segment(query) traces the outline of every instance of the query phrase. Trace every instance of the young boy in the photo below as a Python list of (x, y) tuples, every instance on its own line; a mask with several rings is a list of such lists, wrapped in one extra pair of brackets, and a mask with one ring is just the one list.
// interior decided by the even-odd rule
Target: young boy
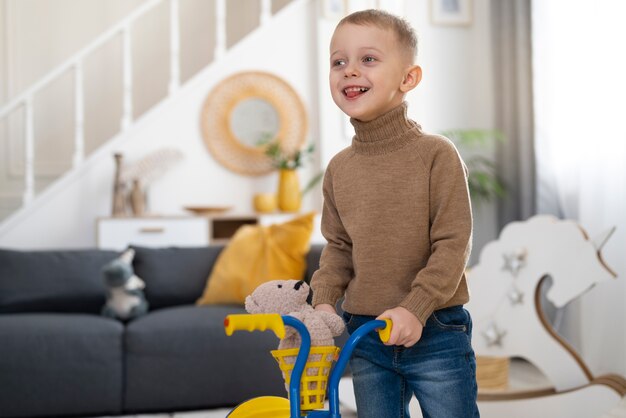
[(472, 218), (465, 167), (454, 145), (444, 137), (425, 134), (420, 126), (406, 116), (405, 94), (415, 88), (421, 80), (421, 68), (414, 64), (417, 46), (416, 36), (407, 21), (382, 11), (366, 10), (351, 14), (338, 23), (330, 44), (330, 86), (333, 99), (337, 106), (350, 117), (356, 133), (350, 146), (336, 155), (329, 164), (324, 179), (324, 201), (322, 231), (328, 242), (323, 252), (319, 270), (312, 276), (313, 302), (316, 309), (335, 313), (336, 302), (343, 296), (344, 317), (349, 333), (365, 322), (377, 318), (389, 318), (394, 321), (390, 341), (384, 345), (373, 332), (359, 343), (350, 362), (359, 418), (382, 418), (409, 417), (408, 404), (413, 393), (418, 399), (425, 418), (459, 418), (480, 416), (476, 404), (475, 356), (471, 346), (471, 318), (462, 306), (469, 298), (464, 272), (471, 246)]

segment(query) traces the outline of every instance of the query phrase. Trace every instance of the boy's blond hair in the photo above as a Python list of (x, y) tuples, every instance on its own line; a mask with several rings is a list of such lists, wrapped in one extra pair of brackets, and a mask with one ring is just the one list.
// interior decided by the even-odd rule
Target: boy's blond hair
[(344, 24), (350, 24), (366, 26), (369, 25), (377, 27), (384, 30), (392, 30), (395, 34), (400, 44), (410, 57), (411, 61), (415, 60), (417, 53), (417, 36), (409, 22), (402, 18), (382, 10), (374, 9), (369, 9), (355, 12), (345, 17), (338, 23), (337, 28)]

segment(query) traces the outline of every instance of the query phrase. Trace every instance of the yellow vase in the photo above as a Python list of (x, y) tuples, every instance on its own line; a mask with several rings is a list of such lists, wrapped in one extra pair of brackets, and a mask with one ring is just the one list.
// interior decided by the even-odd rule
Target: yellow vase
[(282, 169), (279, 173), (278, 202), (278, 206), (281, 211), (290, 212), (296, 212), (300, 210), (301, 202), (301, 194), (299, 182), (296, 170), (290, 169)]
[(270, 213), (275, 211), (277, 207), (277, 198), (275, 193), (259, 193), (254, 196), (253, 200), (253, 204), (256, 211), (262, 213)]

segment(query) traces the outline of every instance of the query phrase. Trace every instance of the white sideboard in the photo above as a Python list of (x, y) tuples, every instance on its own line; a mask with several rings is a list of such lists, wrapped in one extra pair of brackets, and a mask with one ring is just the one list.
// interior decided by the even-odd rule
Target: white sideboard
[(131, 244), (151, 247), (174, 246), (204, 246), (210, 243), (210, 223), (208, 218), (202, 217), (142, 217), (134, 218), (98, 218), (96, 225), (96, 233), (97, 247), (103, 249), (122, 250)]
[[(265, 225), (284, 222), (301, 214), (285, 213), (273, 214), (245, 214), (241, 215), (229, 214), (210, 216), (157, 216), (135, 217), (104, 217), (96, 219), (96, 246), (101, 249), (122, 250), (132, 244), (137, 246), (158, 247), (170, 246), (189, 247), (202, 246), (225, 242), (232, 237), (238, 228), (246, 224), (258, 224)], [(324, 239), (319, 232), (319, 215), (316, 219), (312, 242), (317, 242)]]

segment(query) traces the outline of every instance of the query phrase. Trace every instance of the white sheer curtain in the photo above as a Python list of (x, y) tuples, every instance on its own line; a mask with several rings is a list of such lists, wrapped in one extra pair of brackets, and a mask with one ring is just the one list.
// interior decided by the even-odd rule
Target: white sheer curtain
[(612, 226), (618, 228), (603, 250), (604, 259), (619, 277), (613, 282), (600, 284), (590, 291), (568, 314), (575, 338), (584, 358), (595, 373), (615, 372), (626, 375), (626, 54), (626, 0), (534, 0), (532, 6), (532, 32), (536, 155), (538, 186), (538, 211), (576, 220), (593, 236)]

